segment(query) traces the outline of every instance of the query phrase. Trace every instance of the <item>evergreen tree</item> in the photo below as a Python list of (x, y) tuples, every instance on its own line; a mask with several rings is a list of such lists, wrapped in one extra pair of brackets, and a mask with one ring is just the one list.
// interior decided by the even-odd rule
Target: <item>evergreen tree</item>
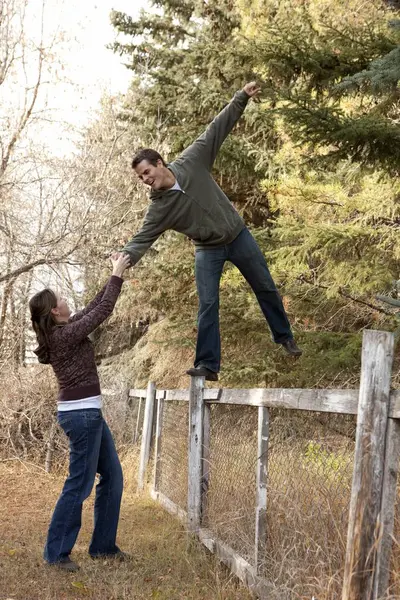
[(258, 30), (254, 43), (258, 64), (257, 70), (266, 82), (265, 92), (270, 98), (270, 106), (283, 116), (293, 140), (310, 145), (316, 151), (312, 158), (322, 162), (325, 169), (327, 161), (351, 160), (364, 165), (384, 169), (395, 175), (399, 173), (400, 131), (398, 121), (400, 110), (399, 82), (400, 78), (400, 29), (396, 11), (384, 10), (382, 1), (369, 2), (368, 14), (362, 13), (357, 2), (298, 2), (294, 0), (262, 3), (257, 16)]
[[(171, 159), (193, 140), (244, 82), (255, 77), (263, 84), (263, 99), (258, 105), (251, 104), (223, 146), (213, 175), (242, 212), (266, 253), (296, 328), (318, 331), (357, 331), (361, 326), (389, 326), (386, 311), (374, 298), (376, 291), (388, 290), (398, 275), (399, 246), (397, 240), (399, 186), (394, 176), (397, 171), (397, 30), (393, 25), (398, 13), (378, 0), (369, 3), (367, 15), (357, 0), (241, 0), (205, 3), (195, 0), (160, 0), (154, 3), (157, 12), (143, 14), (136, 20), (116, 11), (111, 18), (117, 30), (129, 36), (129, 42), (115, 44), (113, 49), (123, 55), (132, 75), (132, 84), (120, 116), (134, 131), (138, 145), (155, 147)], [(178, 333), (170, 336), (181, 344), (193, 344), (196, 300), (190, 243), (175, 234), (162, 237), (144, 268), (139, 267), (134, 295), (146, 301), (152, 312), (165, 314)], [(266, 366), (261, 348), (265, 346), (265, 332), (256, 302), (235, 268), (226, 268), (221, 283), (221, 323), (235, 373), (242, 368), (251, 379), (257, 371), (266, 369), (274, 379), (275, 366)], [(253, 339), (257, 349), (248, 366), (236, 364), (235, 351), (246, 337)], [(311, 349), (342, 343), (324, 332), (310, 344), (310, 365), (305, 370), (310, 372), (319, 363)], [(354, 353), (359, 346), (346, 338)], [(344, 351), (341, 366), (348, 360)], [(168, 279), (173, 285), (159, 285)]]
[[(274, 219), (273, 236), (277, 246), (271, 253), (275, 267), (299, 300), (304, 298), (311, 286), (329, 298), (340, 297), (355, 299), (360, 305), (384, 312), (372, 298), (376, 291), (390, 288), (393, 281), (399, 277), (397, 232), (399, 188), (396, 177), (399, 168), (400, 132), (398, 124), (400, 67), (398, 42), (397, 11), (385, 9), (382, 2), (370, 2), (368, 15), (361, 13), (358, 2), (302, 2), (288, 0), (248, 6), (241, 2), (240, 7), (244, 12), (245, 33), (256, 49), (258, 71), (265, 82), (265, 101), (258, 119), (274, 120), (278, 143), (272, 160), (258, 147), (255, 154), (266, 171), (261, 185), (267, 193)], [(257, 32), (252, 26), (257, 21)]]

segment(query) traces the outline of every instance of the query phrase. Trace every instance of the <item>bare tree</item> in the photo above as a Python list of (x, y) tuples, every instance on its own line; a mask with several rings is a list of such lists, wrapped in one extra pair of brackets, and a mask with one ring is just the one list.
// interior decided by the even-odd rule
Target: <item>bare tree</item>
[[(43, 126), (52, 121), (52, 112), (47, 108), (45, 92), (49, 85), (57, 83), (55, 74), (56, 49), (60, 32), (51, 33), (44, 40), (45, 0), (41, 5), (41, 10), (33, 12), (28, 0), (0, 0), (0, 254), (0, 353), (18, 362), (24, 353), (24, 335), (27, 299), (31, 291), (34, 270), (41, 269), (70, 261), (75, 251), (85, 240), (85, 232), (91, 209), (90, 203), (83, 207), (81, 199), (71, 193), (74, 174), (63, 165), (63, 160), (50, 157), (43, 142)], [(72, 215), (79, 204), (80, 218), (73, 220)]]

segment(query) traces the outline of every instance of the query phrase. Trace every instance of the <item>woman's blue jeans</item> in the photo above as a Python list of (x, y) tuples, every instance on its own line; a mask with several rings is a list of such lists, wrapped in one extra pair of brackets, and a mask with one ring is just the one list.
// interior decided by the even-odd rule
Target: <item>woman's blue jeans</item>
[(58, 421), (70, 441), (70, 457), (69, 474), (55, 508), (50, 525), (44, 553), (45, 560), (50, 563), (56, 563), (65, 560), (71, 552), (75, 543), (81, 526), (82, 503), (91, 494), (97, 472), (100, 476), (96, 489), (94, 512), (94, 529), (88, 552), (92, 556), (116, 554), (120, 549), (115, 545), (123, 486), (122, 470), (111, 433), (99, 409), (79, 409), (74, 411), (58, 412)]

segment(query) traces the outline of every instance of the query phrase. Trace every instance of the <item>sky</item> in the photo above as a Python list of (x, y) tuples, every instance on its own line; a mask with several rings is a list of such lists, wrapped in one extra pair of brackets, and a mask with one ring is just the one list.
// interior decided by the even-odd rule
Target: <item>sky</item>
[(61, 0), (47, 0), (49, 18), (53, 25), (57, 22), (65, 30), (66, 38), (71, 38), (62, 56), (67, 74), (78, 88), (76, 97), (71, 93), (82, 111), (89, 110), (98, 101), (104, 88), (112, 92), (125, 91), (129, 78), (129, 71), (123, 66), (121, 58), (106, 48), (107, 44), (115, 40), (116, 32), (110, 23), (109, 16), (112, 9), (123, 11), (133, 16), (137, 16), (140, 9), (146, 6), (145, 0), (69, 0), (65, 2)]
[[(120, 10), (134, 17), (138, 16), (140, 9), (147, 7), (147, 0), (45, 0), (44, 19), (44, 47), (48, 47), (52, 39), (56, 40), (50, 57), (51, 69), (45, 78), (49, 82), (41, 87), (38, 102), (35, 108), (38, 114), (43, 116), (36, 125), (29, 127), (26, 132), (26, 141), (21, 143), (20, 152), (24, 154), (26, 145), (43, 146), (51, 155), (62, 158), (76, 151), (75, 143), (84, 127), (95, 118), (104, 94), (116, 94), (127, 91), (132, 74), (123, 64), (123, 59), (105, 47), (116, 39), (116, 32), (112, 26), (109, 17), (111, 10)], [(42, 0), (29, 0), (28, 5), (27, 34), (33, 47), (39, 46)], [(17, 93), (21, 93), (19, 104), (23, 104), (24, 79), (16, 72), (11, 81), (10, 104), (18, 105)], [(55, 275), (46, 268), (36, 273), (38, 286), (53, 284)], [(33, 82), (36, 75), (36, 59), (32, 58), (29, 67)]]
[[(106, 93), (113, 94), (126, 91), (131, 77), (129, 70), (123, 64), (124, 59), (107, 49), (106, 45), (115, 41), (117, 33), (110, 23), (109, 15), (112, 9), (125, 12), (134, 17), (138, 16), (140, 9), (148, 7), (147, 0), (45, 0), (45, 11), (44, 28), (45, 46), (55, 35), (57, 40), (54, 46), (54, 74), (58, 80), (56, 84), (50, 85), (42, 93), (41, 101), (57, 120), (73, 127), (80, 128), (94, 117), (102, 96)], [(68, 154), (71, 149), (74, 135), (69, 136), (60, 128), (46, 131), (47, 140), (56, 155)], [(42, 0), (30, 0), (28, 8), (32, 11), (31, 32), (33, 36), (38, 35), (38, 23)]]

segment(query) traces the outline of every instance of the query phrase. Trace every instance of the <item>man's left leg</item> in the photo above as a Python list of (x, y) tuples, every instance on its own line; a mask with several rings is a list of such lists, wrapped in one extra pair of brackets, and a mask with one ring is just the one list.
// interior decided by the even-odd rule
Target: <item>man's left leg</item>
[(274, 341), (281, 344), (288, 353), (295, 356), (299, 356), (302, 352), (297, 346), (294, 340), (289, 321), (287, 316), (280, 296), (277, 290), (268, 268), (265, 258), (250, 232), (245, 228), (233, 242), (228, 247), (228, 259), (239, 269), (250, 285), (255, 294), (272, 333)]

